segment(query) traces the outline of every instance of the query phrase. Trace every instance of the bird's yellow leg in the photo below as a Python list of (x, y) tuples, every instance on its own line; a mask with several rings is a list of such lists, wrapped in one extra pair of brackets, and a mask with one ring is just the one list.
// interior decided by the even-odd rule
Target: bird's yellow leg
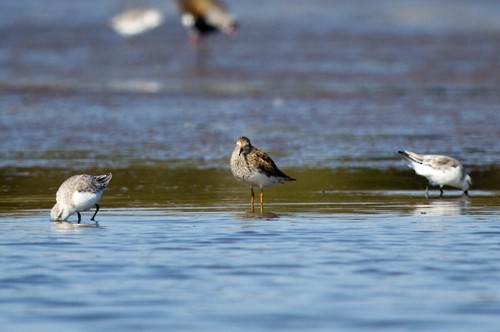
[(252, 187), (251, 189), (251, 209), (253, 212), (254, 208), (254, 192)]
[(261, 187), (260, 196), (260, 210), (262, 213), (263, 209), (263, 190)]

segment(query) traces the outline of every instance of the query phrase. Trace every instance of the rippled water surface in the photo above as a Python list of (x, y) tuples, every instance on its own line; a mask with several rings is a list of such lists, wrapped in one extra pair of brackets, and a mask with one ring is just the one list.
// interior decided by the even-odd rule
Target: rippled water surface
[[(7, 331), (221, 331), (260, 330), (497, 331), (500, 323), (500, 144), (500, 5), (495, 1), (311, 1), (227, 1), (242, 26), (236, 37), (213, 36), (197, 48), (188, 44), (173, 1), (6, 1), (0, 2), (0, 304), (0, 326)], [(298, 181), (265, 189), (265, 212), (249, 211), (249, 190), (234, 180), (227, 164), (237, 136), (249, 136), (254, 145), (270, 153), (280, 168)], [(83, 224), (50, 222), (49, 212), (61, 181), (76, 173), (100, 174), (113, 172), (112, 182), (101, 199), (97, 225), (89, 222), (91, 212), (83, 212)], [(424, 199), (426, 180), (414, 174), (396, 152), (401, 149), (452, 155), (463, 162), (474, 182), (468, 200), (459, 191), (446, 188), (444, 199), (433, 189), (430, 199)], [(166, 22), (156, 30), (126, 41), (107, 24), (113, 15), (128, 8), (146, 5), (160, 9)]]
[(390, 330), (495, 330), (500, 309), (499, 267), (500, 231), (497, 209), (451, 200), (402, 205), (402, 199), (394, 199), (392, 204), (378, 202), (347, 204), (352, 213), (335, 212), (341, 203), (319, 206), (302, 207), (298, 212), (248, 213), (236, 207), (224, 211), (201, 209), (115, 209), (101, 213), (99, 226), (48, 222), (46, 211), (31, 210), (2, 216), (2, 312), (2, 326), (36, 331), (60, 328), (69, 331), (102, 330), (134, 331), (139, 330), (268, 330), (272, 329), (295, 330), (369, 329)]

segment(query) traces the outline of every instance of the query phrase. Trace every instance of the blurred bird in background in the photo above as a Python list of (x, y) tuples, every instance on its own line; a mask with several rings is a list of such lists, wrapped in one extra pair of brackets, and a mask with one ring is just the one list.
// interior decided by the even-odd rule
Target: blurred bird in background
[(164, 20), (163, 14), (159, 10), (151, 8), (137, 8), (133, 9), (130, 9), (116, 15), (111, 19), (110, 24), (113, 29), (119, 34), (127, 38), (131, 38), (143, 34), (156, 28), (163, 24)]
[(196, 45), (200, 40), (201, 37), (219, 31), (230, 36), (234, 35), (238, 27), (237, 20), (229, 13), (221, 2), (217, 0), (176, 0), (181, 14), (181, 22), (188, 30), (188, 34), (189, 42)]

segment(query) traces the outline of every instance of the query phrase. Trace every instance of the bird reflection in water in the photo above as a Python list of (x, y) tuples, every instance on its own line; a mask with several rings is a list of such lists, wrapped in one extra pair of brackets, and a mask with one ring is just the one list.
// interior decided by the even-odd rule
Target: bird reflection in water
[(467, 197), (460, 197), (462, 198), (455, 199), (439, 200), (427, 201), (421, 204), (416, 204), (413, 211), (413, 215), (434, 216), (454, 216), (463, 215), (467, 210), (470, 206), (470, 199)]

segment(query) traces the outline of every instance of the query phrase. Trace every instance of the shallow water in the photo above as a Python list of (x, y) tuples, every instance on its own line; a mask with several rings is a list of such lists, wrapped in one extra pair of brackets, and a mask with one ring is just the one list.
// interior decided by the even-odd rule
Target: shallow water
[[(127, 42), (108, 27), (109, 17), (133, 4), (128, 1), (48, 1), (1, 1), (0, 6), (0, 186), (0, 326), (6, 330), (38, 331), (293, 330), (389, 330), (496, 331), (500, 322), (500, 231), (499, 227), (500, 183), (500, 27), (498, 2), (410, 1), (231, 1), (242, 27), (235, 39), (215, 35), (197, 50), (188, 45), (172, 2), (147, 1), (165, 14), (165, 26)], [(265, 212), (250, 212), (249, 191), (234, 180), (227, 164), (237, 136), (249, 136), (254, 145), (270, 153), (280, 168), (298, 181), (265, 189)], [(49, 215), (59, 184), (74, 173), (100, 174), (113, 172), (113, 180), (101, 199), (97, 225), (89, 222), (91, 212), (83, 212), (83, 224), (50, 222)], [(463, 162), (474, 181), (469, 200), (456, 190), (447, 189), (441, 200), (435, 187), (429, 200), (424, 198), (426, 180), (414, 174), (396, 152), (403, 149), (452, 155)]]
[(224, 209), (145, 208), (104, 210), (99, 216), (100, 226), (48, 222), (46, 210), (29, 210), (1, 216), (3, 234), (0, 246), (3, 252), (2, 293), (2, 327), (35, 330), (63, 329), (69, 331), (98, 330), (136, 331), (140, 329), (157, 330), (267, 330), (272, 329), (295, 330), (369, 329), (392, 330), (495, 330), (500, 309), (499, 267), (500, 233), (498, 207), (479, 206), (456, 199), (401, 205), (402, 198), (395, 199), (393, 206), (360, 197), (357, 204), (340, 202), (296, 208), (297, 212), (288, 212), (287, 207), (279, 206), (276, 213), (249, 213), (235, 205)]

